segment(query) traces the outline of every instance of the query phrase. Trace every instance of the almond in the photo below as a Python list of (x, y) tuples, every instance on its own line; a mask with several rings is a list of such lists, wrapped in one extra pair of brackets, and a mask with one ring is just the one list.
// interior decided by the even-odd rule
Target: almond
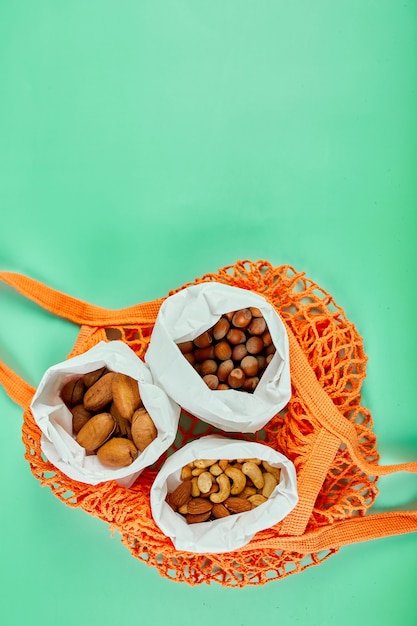
[(173, 492), (169, 494), (169, 504), (175, 509), (180, 507), (185, 504), (188, 500), (191, 494), (191, 480), (186, 480), (179, 484)]
[(93, 451), (103, 445), (105, 441), (109, 438), (114, 431), (116, 425), (114, 420), (110, 413), (105, 412), (99, 413), (90, 418), (85, 425), (81, 428), (76, 437), (77, 443), (88, 451)]
[(212, 510), (211, 512), (214, 518), (218, 519), (232, 515), (231, 514), (231, 513), (226, 507), (223, 503), (217, 503), (213, 505)]
[(200, 497), (198, 497), (190, 500), (188, 504), (188, 512), (191, 514), (199, 514), (209, 512), (211, 511), (213, 505), (211, 501)]
[(101, 446), (97, 451), (97, 456), (101, 462), (105, 465), (116, 468), (121, 467), (125, 467), (131, 464), (138, 456), (138, 451), (131, 440), (119, 437), (113, 437)]
[(235, 514), (248, 511), (252, 509), (252, 505), (247, 499), (238, 497), (229, 497), (223, 503), (230, 512)]
[(112, 401), (112, 381), (116, 374), (113, 372), (109, 372), (105, 374), (87, 390), (84, 396), (84, 405), (87, 410), (94, 411), (99, 411)]
[(142, 404), (139, 391), (138, 381), (129, 376), (122, 373), (117, 373), (112, 380), (112, 392), (113, 400), (121, 416), (126, 419), (132, 419), (133, 412)]
[(186, 516), (186, 520), (188, 524), (198, 523), (207, 521), (210, 518), (211, 512), (210, 510), (203, 513), (197, 514), (192, 514), (188, 513)]

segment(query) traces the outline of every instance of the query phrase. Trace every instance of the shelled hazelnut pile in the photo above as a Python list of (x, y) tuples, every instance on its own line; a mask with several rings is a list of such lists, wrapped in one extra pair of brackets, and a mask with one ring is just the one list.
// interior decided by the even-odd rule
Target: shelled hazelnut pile
[(215, 325), (201, 334), (193, 340), (177, 343), (178, 347), (184, 356), (201, 376), (209, 388), (213, 390), (223, 390), (232, 389), (250, 392), (255, 390), (263, 373), (273, 357), (276, 350), (274, 345), (265, 319), (258, 308), (252, 307), (229, 312), (222, 315)]

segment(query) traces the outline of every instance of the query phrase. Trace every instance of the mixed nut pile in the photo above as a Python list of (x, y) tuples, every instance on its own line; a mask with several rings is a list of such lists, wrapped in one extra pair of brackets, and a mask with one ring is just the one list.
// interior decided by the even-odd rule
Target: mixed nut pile
[(223, 314), (214, 326), (201, 334), (193, 340), (182, 342), (177, 344), (184, 356), (194, 367), (211, 390), (235, 389), (250, 392), (254, 391), (263, 373), (276, 351), (265, 319), (259, 309), (254, 307), (240, 309)]
[(122, 373), (110, 371), (106, 366), (94, 371), (72, 379), (65, 383), (60, 392), (61, 398), (72, 414), (73, 434), (78, 444), (91, 454), (96, 454), (104, 465), (116, 468), (129, 466), (157, 436), (157, 430), (151, 417), (144, 407), (141, 399), (137, 380)]
[(274, 467), (266, 461), (254, 458), (232, 460), (218, 459), (198, 459), (184, 466), (181, 471), (181, 481), (174, 491), (167, 494), (166, 501), (174, 511), (184, 516), (188, 524), (197, 523), (213, 520), (248, 511), (266, 502), (280, 481), (280, 469)]

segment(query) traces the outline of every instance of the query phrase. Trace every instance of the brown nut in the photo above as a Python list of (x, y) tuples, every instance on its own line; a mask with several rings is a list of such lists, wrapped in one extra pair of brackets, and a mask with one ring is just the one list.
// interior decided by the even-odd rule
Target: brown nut
[(226, 360), (222, 361), (219, 365), (216, 373), (219, 380), (223, 382), (226, 381), (228, 376), (234, 367), (234, 364), (231, 358)]
[(228, 319), (225, 317), (221, 317), (216, 323), (213, 328), (213, 337), (216, 341), (220, 341), (222, 339), (226, 336), (228, 332), (230, 327), (230, 323)]
[(113, 372), (108, 372), (101, 377), (89, 388), (87, 390), (84, 396), (83, 402), (86, 409), (94, 412), (99, 411), (102, 409), (112, 401), (112, 381), (116, 374)]
[(275, 477), (272, 473), (268, 472), (264, 472), (263, 475), (264, 481), (264, 485), (262, 489), (262, 495), (267, 498), (269, 498), (272, 493), (277, 485), (278, 483), (277, 479)]
[(151, 417), (145, 408), (139, 408), (133, 414), (131, 426), (131, 433), (132, 439), (135, 445), (140, 452), (143, 452), (157, 436), (157, 429)]
[(106, 412), (99, 413), (90, 418), (80, 430), (76, 436), (77, 443), (88, 451), (93, 451), (100, 447), (112, 434), (116, 428), (116, 424), (111, 414)]
[(199, 373), (203, 376), (211, 374), (216, 374), (218, 368), (217, 363), (214, 359), (207, 359), (200, 364), (200, 369)]
[(255, 494), (248, 497), (248, 501), (252, 504), (253, 507), (256, 507), (266, 502), (268, 498), (261, 494)]
[(209, 332), (205, 331), (194, 339), (193, 341), (194, 345), (198, 348), (206, 348), (210, 346), (212, 342), (212, 338)]
[(246, 355), (242, 360), (240, 364), (241, 369), (242, 369), (246, 376), (251, 377), (255, 376), (258, 373), (259, 367), (258, 361), (255, 356), (251, 355)]
[(188, 524), (200, 523), (206, 521), (210, 518), (211, 514), (210, 510), (207, 511), (203, 513), (195, 514), (188, 513), (186, 516), (186, 520)]
[(254, 355), (255, 355), (259, 353), (263, 350), (264, 346), (262, 339), (259, 337), (254, 335), (249, 338), (246, 343), (246, 347), (249, 354)]
[(242, 471), (252, 482), (257, 489), (262, 489), (264, 486), (264, 477), (259, 465), (253, 461), (245, 461), (242, 466)]
[(234, 368), (230, 373), (228, 377), (227, 381), (229, 385), (232, 389), (238, 389), (242, 386), (245, 379), (245, 375), (242, 369), (240, 368)]
[(97, 450), (97, 456), (101, 462), (105, 465), (116, 468), (121, 467), (125, 467), (131, 464), (138, 456), (138, 451), (132, 441), (128, 439), (119, 437), (112, 437)]
[(241, 344), (245, 342), (246, 340), (246, 335), (244, 331), (240, 329), (235, 328), (231, 328), (227, 334), (226, 338), (230, 344), (235, 345)]
[(214, 479), (213, 475), (208, 471), (203, 471), (197, 478), (197, 485), (199, 489), (202, 494), (207, 494), (210, 490), (212, 487)]
[(215, 479), (219, 486), (219, 491), (210, 495), (210, 499), (212, 503), (218, 503), (222, 502), (228, 498), (230, 494), (230, 487), (231, 489), (230, 481), (226, 474), (221, 474)]
[(192, 488), (191, 480), (185, 480), (179, 484), (173, 492), (169, 494), (169, 503), (174, 509), (178, 508), (186, 503), (190, 497)]
[(232, 358), (235, 363), (239, 363), (248, 353), (245, 343), (243, 343), (234, 346), (232, 352)]
[(214, 390), (218, 388), (219, 381), (218, 377), (214, 374), (208, 374), (204, 376), (203, 375), (203, 380), (209, 388), (209, 389)]
[(70, 408), (79, 404), (82, 403), (85, 390), (85, 385), (82, 378), (78, 378), (68, 381), (63, 387), (60, 393), (61, 397), (66, 405)]
[(191, 514), (197, 514), (204, 513), (211, 510), (213, 505), (209, 499), (206, 499), (199, 497), (193, 498), (188, 502), (188, 512)]
[(242, 328), (246, 328), (252, 320), (252, 314), (249, 308), (244, 308), (235, 312), (232, 318), (232, 323), (235, 327)]
[(228, 341), (224, 340), (222, 340), (214, 346), (214, 357), (222, 361), (227, 361), (225, 360), (231, 359), (230, 358), (232, 354), (232, 349)]
[(267, 327), (266, 320), (262, 317), (254, 317), (251, 321), (247, 328), (248, 332), (252, 335), (261, 335), (266, 331)]
[(138, 381), (129, 376), (122, 373), (116, 373), (112, 380), (112, 397), (115, 405), (121, 416), (126, 419), (131, 420), (134, 411), (142, 405), (138, 384)]
[(83, 375), (83, 381), (85, 385), (87, 388), (92, 386), (95, 382), (108, 371), (106, 366), (104, 366), (91, 372), (89, 372)]
[(241, 498), (238, 496), (234, 496), (236, 497), (231, 497), (227, 498), (224, 502), (225, 507), (231, 512), (235, 514), (244, 512), (248, 511), (252, 509), (252, 505), (247, 498)]
[(231, 512), (221, 503), (214, 503), (211, 511), (213, 518), (218, 519), (223, 518), (231, 515)]
[(74, 435), (78, 433), (81, 429), (89, 420), (93, 416), (92, 412), (86, 410), (83, 404), (78, 404), (71, 409), (72, 417), (72, 426)]
[(183, 354), (187, 354), (193, 351), (194, 347), (194, 345), (193, 341), (189, 340), (190, 341), (181, 342), (177, 344), (178, 347)]
[(230, 465), (225, 469), (225, 473), (232, 482), (230, 493), (231, 496), (239, 495), (244, 489), (246, 485), (246, 477), (241, 470), (235, 467)]

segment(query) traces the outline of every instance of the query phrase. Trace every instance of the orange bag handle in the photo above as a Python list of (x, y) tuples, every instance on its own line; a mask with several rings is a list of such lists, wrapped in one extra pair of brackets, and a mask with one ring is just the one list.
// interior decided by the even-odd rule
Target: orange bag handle
[[(304, 495), (310, 498), (318, 487), (307, 478), (299, 487), (300, 503), (298, 509), (299, 534), (290, 536), (284, 535), (256, 542), (256, 547), (290, 550), (308, 554), (356, 542), (417, 531), (417, 511), (383, 513), (340, 521), (308, 533), (303, 533), (311, 510), (305, 503)], [(300, 392), (310, 411), (320, 422), (325, 430), (321, 444), (325, 442), (336, 449), (336, 443), (345, 442), (354, 461), (367, 475), (384, 475), (402, 471), (417, 472), (417, 462), (381, 466), (367, 462), (361, 455), (357, 441), (357, 434), (353, 424), (340, 413), (328, 395), (318, 382), (306, 357), (291, 330), (287, 328), (289, 339), (292, 383)], [(153, 301), (118, 310), (104, 309), (67, 295), (51, 288), (34, 279), (12, 272), (0, 272), (0, 278), (23, 295), (48, 311), (75, 323), (94, 327), (154, 322), (163, 299)], [(9, 396), (23, 408), (27, 407), (35, 390), (19, 376), (0, 361), (0, 380)], [(253, 540), (246, 549), (254, 549)]]
[(0, 272), (0, 279), (24, 296), (50, 312), (76, 324), (96, 327), (118, 325), (131, 325), (139, 322), (143, 324), (154, 323), (163, 299), (137, 304), (133, 306), (116, 310), (107, 309), (86, 302), (68, 295), (60, 291), (53, 289), (34, 279), (18, 273), (10, 272)]
[[(126, 326), (140, 322), (141, 324), (154, 323), (163, 299), (137, 304), (133, 306), (117, 310), (112, 310), (99, 307), (49, 287), (37, 280), (18, 273), (2, 271), (0, 275), (0, 279), (25, 297), (34, 302), (46, 310), (75, 324), (94, 327), (118, 325)], [(35, 391), (36, 390), (0, 360), (0, 380), (10, 398), (24, 409), (28, 406)]]
[[(320, 468), (327, 455), (335, 454), (341, 442), (346, 444), (353, 460), (362, 471), (371, 476), (381, 476), (403, 471), (417, 473), (417, 462), (383, 465), (369, 463), (361, 454), (358, 444), (357, 433), (352, 423), (343, 416), (319, 383), (303, 351), (291, 330), (287, 328), (290, 350), (291, 381), (303, 399), (310, 412), (320, 421), (324, 430), (320, 433), (314, 450), (298, 483), (299, 504), (282, 523), (279, 532), (280, 536), (258, 542), (251, 542), (251, 547), (268, 548), (296, 551), (307, 554), (338, 547), (352, 543), (417, 531), (417, 511), (382, 513), (340, 521), (311, 532), (305, 532), (314, 502), (323, 481)], [(316, 471), (311, 471), (314, 466)]]

